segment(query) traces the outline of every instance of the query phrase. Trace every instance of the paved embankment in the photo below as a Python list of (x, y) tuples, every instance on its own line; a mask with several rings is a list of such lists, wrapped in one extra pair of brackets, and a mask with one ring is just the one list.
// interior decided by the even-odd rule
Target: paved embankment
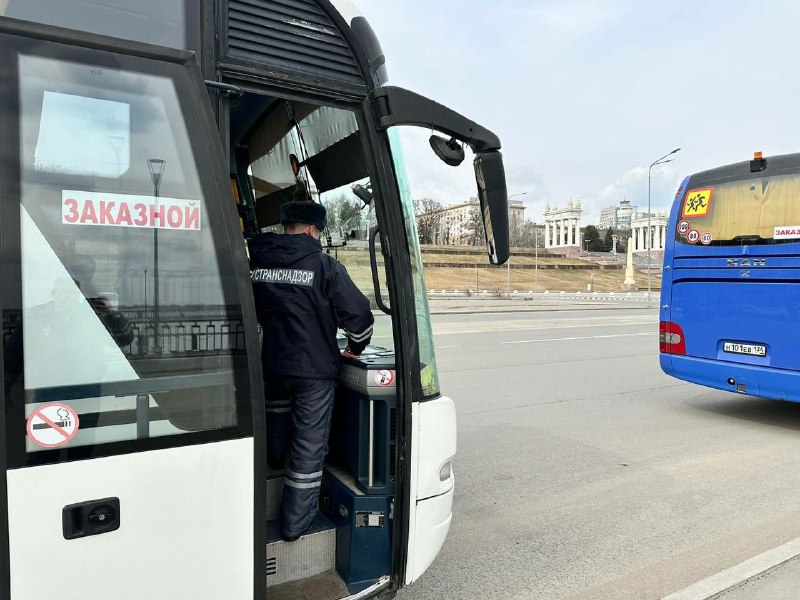
[(652, 294), (652, 300), (648, 304), (646, 292), (609, 294), (605, 293), (565, 293), (548, 294), (544, 293), (513, 293), (508, 296), (501, 297), (486, 295), (478, 295), (468, 296), (462, 293), (437, 293), (428, 295), (431, 312), (435, 314), (502, 312), (532, 312), (556, 310), (627, 308), (643, 308), (656, 307), (659, 300), (657, 291)]

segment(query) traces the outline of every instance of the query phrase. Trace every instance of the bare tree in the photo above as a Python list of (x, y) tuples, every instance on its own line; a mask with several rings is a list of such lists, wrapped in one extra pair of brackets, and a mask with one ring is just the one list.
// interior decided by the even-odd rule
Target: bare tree
[(509, 218), (509, 240), (510, 246), (519, 247), (523, 245), (522, 240), (524, 233), (524, 227), (525, 223), (519, 217), (518, 211), (509, 210), (508, 216)]
[(482, 246), (485, 242), (485, 234), (484, 223), (480, 208), (476, 206), (470, 210), (466, 228), (469, 233), (468, 243), (473, 246)]
[(538, 228), (532, 220), (526, 220), (523, 222), (513, 222), (510, 233), (510, 245), (517, 247), (534, 248), (539, 240)]
[(428, 198), (414, 200), (414, 208), (416, 217), (419, 240), (421, 244), (433, 244), (437, 242), (441, 230), (442, 220), (442, 204), (434, 199)]

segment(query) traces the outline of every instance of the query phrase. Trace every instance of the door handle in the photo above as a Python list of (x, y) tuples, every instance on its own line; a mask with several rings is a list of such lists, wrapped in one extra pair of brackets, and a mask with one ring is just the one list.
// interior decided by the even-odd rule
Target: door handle
[(120, 529), (120, 509), (119, 498), (113, 497), (68, 505), (62, 509), (62, 525), (64, 538), (69, 540), (106, 533)]

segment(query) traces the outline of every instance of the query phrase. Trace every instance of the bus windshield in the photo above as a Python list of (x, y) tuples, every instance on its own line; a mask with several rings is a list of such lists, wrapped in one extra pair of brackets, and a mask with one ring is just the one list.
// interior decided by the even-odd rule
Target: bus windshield
[(765, 245), (796, 242), (800, 241), (800, 173), (770, 177), (755, 177), (722, 183), (717, 185), (690, 186), (680, 207), (676, 239), (678, 243), (718, 246)]

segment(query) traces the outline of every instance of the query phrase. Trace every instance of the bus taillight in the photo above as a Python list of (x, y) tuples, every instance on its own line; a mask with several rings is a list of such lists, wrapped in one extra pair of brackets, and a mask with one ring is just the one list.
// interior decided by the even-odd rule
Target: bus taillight
[(661, 353), (682, 355), (686, 354), (685, 338), (682, 330), (679, 325), (673, 322), (661, 321), (659, 327), (659, 340)]

